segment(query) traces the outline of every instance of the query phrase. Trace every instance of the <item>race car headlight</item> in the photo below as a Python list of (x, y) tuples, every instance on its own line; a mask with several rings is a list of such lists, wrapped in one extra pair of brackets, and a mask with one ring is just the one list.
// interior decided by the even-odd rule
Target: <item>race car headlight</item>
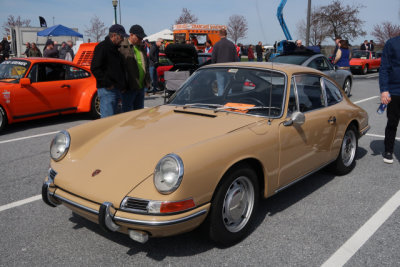
[(62, 131), (58, 133), (57, 134), (52, 141), (50, 147), (50, 154), (52, 159), (56, 161), (60, 161), (67, 153), (69, 149), (70, 145), (70, 136), (68, 132), (66, 131)]
[(175, 191), (179, 186), (182, 180), (184, 172), (184, 168), (182, 160), (178, 155), (174, 154), (168, 154), (161, 159), (158, 163), (155, 169), (154, 174), (154, 184), (156, 188), (160, 193), (165, 194), (169, 194)]

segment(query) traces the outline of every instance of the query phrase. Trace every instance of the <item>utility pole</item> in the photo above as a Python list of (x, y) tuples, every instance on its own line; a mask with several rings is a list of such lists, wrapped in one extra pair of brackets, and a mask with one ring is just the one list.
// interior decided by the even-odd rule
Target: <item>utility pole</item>
[(307, 48), (309, 46), (310, 32), (310, 24), (311, 8), (311, 0), (308, 0), (307, 18), (307, 22), (306, 37), (306, 44)]

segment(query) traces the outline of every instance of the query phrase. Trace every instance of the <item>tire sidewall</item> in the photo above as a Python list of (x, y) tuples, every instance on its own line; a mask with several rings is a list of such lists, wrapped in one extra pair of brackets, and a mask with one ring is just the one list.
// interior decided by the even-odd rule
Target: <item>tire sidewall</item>
[(96, 108), (96, 102), (99, 97), (97, 93), (97, 91), (93, 96), (91, 101), (91, 105), (90, 114), (92, 118), (96, 119), (100, 118), (100, 111), (97, 111)]
[(7, 116), (5, 111), (3, 107), (1, 105), (0, 107), (0, 117), (2, 118), (0, 126), (0, 131), (1, 131), (6, 127), (7, 123)]
[[(247, 165), (244, 165), (237, 167), (230, 171), (225, 175), (217, 188), (213, 198), (208, 220), (209, 234), (211, 239), (220, 245), (227, 246), (235, 244), (244, 238), (252, 229), (255, 214), (258, 207), (259, 195), (259, 186), (256, 172)], [(247, 224), (238, 232), (230, 232), (224, 225), (222, 217), (222, 212), (224, 200), (227, 192), (232, 183), (240, 176), (244, 176), (248, 178), (253, 185), (254, 193), (254, 206)]]

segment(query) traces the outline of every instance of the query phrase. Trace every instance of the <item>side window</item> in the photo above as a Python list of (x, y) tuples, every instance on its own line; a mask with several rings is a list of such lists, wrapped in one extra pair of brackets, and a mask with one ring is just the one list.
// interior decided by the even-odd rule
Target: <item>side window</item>
[(339, 88), (338, 88), (331, 82), (325, 79), (324, 78), (324, 83), (325, 87), (327, 102), (328, 106), (331, 106), (335, 104), (340, 102), (343, 98), (343, 97)]
[(86, 78), (90, 76), (90, 73), (87, 71), (73, 66), (65, 65), (66, 73), (66, 80), (79, 79)]
[(322, 90), (320, 81), (321, 77), (314, 75), (301, 74), (303, 75), (296, 75), (295, 80), (297, 91), (300, 111), (305, 112), (321, 108), (326, 106), (325, 102), (325, 98)]
[(38, 64), (38, 67), (37, 82), (45, 82), (52, 81), (65, 80), (65, 66), (61, 64), (53, 63), (46, 63), (42, 64)]
[(38, 64), (34, 64), (36, 65), (33, 65), (27, 77), (28, 78), (31, 80), (31, 83), (35, 83), (37, 82), (38, 68)]
[(319, 57), (311, 61), (308, 65), (308, 67), (310, 67), (321, 71), (325, 71), (329, 70), (329, 66), (326, 61), (325, 61), (323, 57)]

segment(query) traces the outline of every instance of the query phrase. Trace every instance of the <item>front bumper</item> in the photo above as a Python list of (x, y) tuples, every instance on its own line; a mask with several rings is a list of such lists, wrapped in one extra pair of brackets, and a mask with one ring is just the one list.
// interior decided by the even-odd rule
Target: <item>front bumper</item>
[(351, 65), (350, 68), (352, 70), (361, 70), (362, 69), (362, 65)]
[(177, 214), (169, 215), (156, 215), (138, 214), (127, 212), (114, 208), (112, 204), (108, 202), (101, 203), (95, 203), (72, 194), (54, 186), (48, 181), (43, 184), (42, 191), (42, 198), (45, 203), (53, 207), (62, 204), (74, 211), (76, 213), (89, 220), (99, 224), (101, 228), (107, 231), (116, 231), (128, 234), (132, 239), (141, 242), (133, 237), (131, 230), (142, 234), (147, 234), (152, 237), (161, 237), (174, 235), (192, 230), (201, 224), (205, 219), (210, 207), (210, 203), (200, 206), (188, 211)]

